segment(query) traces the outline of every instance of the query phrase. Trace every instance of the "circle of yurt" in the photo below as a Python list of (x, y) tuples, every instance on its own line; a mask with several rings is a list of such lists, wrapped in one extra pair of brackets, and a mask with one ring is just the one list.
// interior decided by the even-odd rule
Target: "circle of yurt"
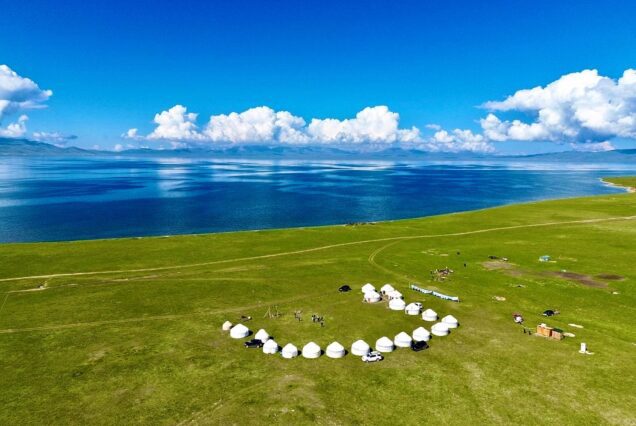
[(450, 329), (457, 328), (459, 325), (458, 320), (452, 315), (448, 315), (443, 318), (442, 317), (442, 322), (447, 325)]
[(389, 303), (389, 307), (391, 310), (398, 311), (404, 310), (406, 306), (405, 302), (401, 299), (391, 299)]
[(294, 358), (298, 356), (298, 348), (294, 345), (290, 343), (289, 343), (283, 347), (281, 353), (282, 357), (288, 359)]
[(394, 343), (396, 347), (405, 348), (410, 347), (412, 342), (412, 339), (410, 335), (404, 332), (400, 332), (400, 333), (396, 335), (394, 339)]
[(436, 336), (445, 336), (449, 334), (449, 328), (447, 324), (441, 322), (433, 325), (431, 329), (432, 334)]
[(317, 344), (313, 342), (310, 342), (304, 346), (302, 350), (302, 355), (304, 358), (311, 359), (319, 358), (321, 354), (321, 349)]
[(381, 293), (386, 294), (389, 292), (393, 291), (395, 290), (393, 286), (392, 285), (387, 283), (388, 284), (384, 284), (381, 288)]
[(233, 324), (229, 321), (225, 321), (222, 325), (222, 330), (224, 331), (228, 331), (232, 328)]
[(422, 320), (430, 322), (437, 321), (438, 317), (437, 313), (433, 310), (429, 308), (425, 310), (422, 314)]
[(358, 340), (352, 344), (351, 348), (351, 352), (352, 354), (357, 356), (361, 356), (365, 355), (369, 353), (371, 349), (370, 347), (365, 341), (361, 340)]
[(415, 341), (429, 341), (431, 337), (431, 333), (426, 329), (423, 327), (419, 327), (413, 331), (412, 336)]
[(250, 331), (247, 327), (241, 324), (238, 324), (231, 328), (230, 333), (230, 337), (231, 337), (235, 339), (241, 339), (246, 337), (249, 335)]
[(344, 357), (346, 352), (344, 347), (339, 343), (334, 341), (329, 345), (327, 346), (326, 351), (326, 355), (330, 358), (340, 358)]
[(421, 310), (421, 308), (418, 304), (414, 303), (409, 303), (405, 308), (405, 312), (407, 315), (411, 315), (415, 316), (420, 314)]
[(363, 285), (361, 289), (362, 293), (366, 293), (368, 292), (375, 291), (375, 287), (372, 284), (368, 283), (364, 285)]
[(375, 348), (377, 350), (384, 353), (388, 352), (392, 352), (394, 349), (394, 345), (392, 340), (385, 336), (380, 338), (376, 341)]
[(270, 335), (263, 329), (261, 329), (255, 334), (254, 338), (259, 340), (264, 343), (268, 341), (270, 339)]
[(278, 352), (278, 344), (272, 339), (268, 339), (263, 346), (263, 353), (268, 354), (274, 354)]
[(363, 300), (368, 303), (376, 303), (380, 301), (381, 300), (381, 296), (378, 292), (374, 291), (369, 291), (364, 294), (364, 298)]

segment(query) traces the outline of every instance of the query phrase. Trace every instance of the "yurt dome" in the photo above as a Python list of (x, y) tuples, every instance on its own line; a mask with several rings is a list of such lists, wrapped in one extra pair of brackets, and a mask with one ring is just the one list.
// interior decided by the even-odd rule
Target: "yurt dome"
[(413, 331), (412, 336), (415, 341), (429, 341), (431, 337), (431, 333), (428, 330), (423, 327), (419, 327)]
[(326, 355), (331, 358), (341, 358), (345, 356), (345, 349), (341, 344), (337, 342), (334, 342), (327, 346), (326, 351)]
[(281, 353), (283, 358), (289, 359), (294, 358), (298, 356), (298, 348), (294, 345), (290, 343), (289, 343), (283, 347)]
[(263, 329), (261, 329), (255, 334), (254, 338), (259, 340), (264, 343), (268, 341), (270, 339), (270, 335)]
[(434, 310), (430, 309), (426, 309), (422, 314), (422, 320), (430, 322), (437, 321), (438, 317), (437, 313)]
[(247, 327), (241, 324), (238, 324), (233, 327), (232, 327), (230, 331), (230, 335), (232, 338), (239, 339), (247, 337), (249, 335), (250, 331)]
[(410, 347), (412, 340), (411, 336), (404, 332), (401, 332), (395, 336), (394, 341), (395, 346), (398, 347), (405, 348)]
[(387, 283), (388, 284), (384, 284), (381, 288), (381, 292), (385, 294), (387, 293), (395, 290), (393, 286), (392, 285)]
[(394, 349), (394, 345), (392, 340), (385, 336), (377, 340), (375, 346), (376, 350), (380, 351), (381, 352), (392, 352)]
[(447, 324), (441, 322), (433, 325), (431, 329), (432, 334), (436, 336), (445, 336), (449, 334), (449, 328)]
[(277, 353), (279, 348), (277, 343), (272, 339), (268, 339), (263, 346), (263, 353), (268, 354), (273, 354)]
[(317, 344), (313, 342), (310, 342), (304, 346), (302, 350), (302, 355), (304, 358), (313, 359), (320, 357), (321, 353), (321, 349)]
[(403, 299), (403, 297), (402, 293), (396, 290), (393, 290), (386, 293), (389, 299)]
[(369, 353), (371, 349), (370, 347), (365, 341), (361, 340), (358, 340), (352, 344), (351, 348), (351, 352), (352, 354), (357, 356), (361, 356), (365, 355)]
[(389, 308), (392, 310), (399, 311), (404, 310), (406, 305), (404, 301), (401, 299), (392, 299), (389, 303)]
[(458, 321), (455, 317), (451, 315), (448, 315), (443, 318), (442, 317), (442, 322), (452, 329), (453, 328), (457, 328), (459, 325)]
[(224, 331), (228, 331), (232, 328), (233, 324), (229, 321), (225, 321), (222, 326), (222, 330)]
[(368, 283), (364, 285), (363, 285), (361, 289), (362, 293), (365, 293), (375, 291), (375, 287), (372, 284)]
[(405, 311), (405, 313), (408, 315), (419, 315), (421, 310), (420, 306), (414, 303), (410, 303), (406, 306)]
[(364, 295), (364, 301), (368, 303), (376, 303), (380, 301), (381, 299), (381, 295), (375, 291), (369, 291), (371, 292), (366, 292)]

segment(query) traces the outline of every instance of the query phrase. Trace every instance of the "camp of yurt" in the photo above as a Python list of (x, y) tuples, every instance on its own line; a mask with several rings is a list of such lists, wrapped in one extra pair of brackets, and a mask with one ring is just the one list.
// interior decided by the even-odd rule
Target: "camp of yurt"
[(228, 331), (232, 328), (233, 324), (229, 321), (225, 321), (222, 325), (222, 330), (224, 331)]
[(436, 336), (445, 336), (449, 334), (449, 328), (447, 324), (440, 322), (435, 324), (434, 324), (431, 329), (432, 334)]
[(410, 335), (404, 332), (400, 332), (400, 333), (396, 335), (394, 339), (394, 343), (396, 347), (405, 348), (410, 347), (411, 345), (412, 339)]
[(434, 310), (430, 309), (426, 309), (422, 314), (422, 319), (425, 321), (432, 322), (437, 321), (438, 317), (437, 313)]
[(363, 285), (361, 289), (362, 293), (366, 293), (368, 292), (375, 291), (375, 287), (371, 284), (369, 283), (365, 283), (367, 284)]
[(415, 316), (420, 314), (421, 310), (421, 306), (415, 303), (409, 303), (405, 308), (405, 312), (407, 315), (411, 315)]
[(392, 352), (394, 349), (394, 345), (392, 340), (385, 336), (380, 338), (376, 341), (375, 348), (377, 350), (384, 353), (388, 352)]
[(336, 342), (332, 342), (331, 344), (327, 346), (326, 351), (326, 353), (327, 357), (332, 358), (340, 358), (344, 357), (346, 352), (345, 349), (340, 343)]
[(361, 340), (358, 340), (352, 344), (351, 348), (351, 352), (352, 354), (357, 356), (361, 356), (365, 355), (369, 353), (371, 349), (370, 347), (365, 341)]
[(364, 302), (371, 303), (376, 303), (380, 301), (381, 301), (381, 296), (378, 292), (374, 291), (370, 291), (365, 293), (363, 298)]
[(298, 350), (296, 346), (290, 343), (289, 343), (283, 347), (281, 353), (282, 357), (288, 359), (294, 358), (298, 356)]
[(387, 283), (388, 284), (384, 284), (381, 288), (381, 293), (386, 294), (389, 292), (393, 291), (395, 290), (393, 286), (392, 285)]
[(413, 331), (412, 336), (415, 341), (429, 341), (431, 337), (431, 333), (426, 329), (423, 327), (419, 327)]
[(452, 315), (448, 315), (442, 318), (442, 322), (447, 325), (450, 329), (457, 328), (459, 325), (458, 320)]
[(246, 337), (250, 334), (250, 330), (245, 326), (241, 324), (238, 324), (231, 328), (230, 333), (230, 337), (237, 339), (241, 339)]
[(268, 339), (263, 346), (263, 353), (268, 354), (273, 354), (277, 353), (279, 348), (277, 343), (272, 339)]
[(261, 329), (255, 334), (254, 338), (259, 340), (264, 343), (268, 341), (270, 338), (269, 334), (263, 329)]
[(392, 310), (396, 311), (400, 311), (404, 310), (406, 306), (405, 302), (401, 299), (391, 299), (389, 303), (389, 308)]
[(321, 354), (321, 349), (317, 344), (313, 342), (310, 342), (304, 346), (302, 350), (302, 355), (304, 358), (311, 359), (319, 358)]

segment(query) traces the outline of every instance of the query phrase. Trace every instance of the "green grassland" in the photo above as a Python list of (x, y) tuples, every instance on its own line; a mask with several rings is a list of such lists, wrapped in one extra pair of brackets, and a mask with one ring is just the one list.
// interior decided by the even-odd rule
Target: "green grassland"
[[(56, 243), (0, 245), (0, 424), (391, 424), (636, 424), (636, 194), (620, 194), (517, 205), (437, 217), (370, 224), (219, 234)], [(431, 324), (387, 309), (386, 304), (362, 304), (359, 287), (368, 281), (378, 286), (389, 282), (404, 293), (406, 301), (420, 301), (441, 315), (454, 314), (462, 325), (446, 337), (433, 337), (428, 350), (416, 353), (403, 348), (387, 355), (383, 362), (367, 365), (351, 354), (342, 359), (287, 359), (244, 348), (241, 341), (233, 340), (219, 328), (226, 319), (236, 323), (241, 314), (254, 317), (247, 324), (253, 331), (265, 327), (279, 344), (317, 342), (323, 349), (335, 339), (347, 347), (358, 338), (373, 344), (377, 338)], [(512, 320), (511, 313), (521, 312), (530, 328), (543, 321), (577, 335), (559, 342), (525, 334)], [(462, 298), (458, 304), (407, 290), (411, 281)], [(445, 282), (431, 281), (430, 270), (448, 266), (456, 271)], [(309, 321), (312, 312), (325, 316), (325, 328)], [(547, 319), (540, 314), (549, 308), (561, 310), (561, 315)], [(275, 306), (283, 316), (263, 318), (269, 307)], [(578, 354), (580, 342), (586, 342), (593, 355)], [(336, 289), (345, 282), (355, 290), (342, 295)], [(489, 262), (488, 255), (509, 257), (509, 262)], [(549, 254), (554, 262), (539, 263), (538, 256)], [(303, 310), (303, 322), (295, 321), (293, 311)], [(563, 270), (580, 275), (557, 275)]]

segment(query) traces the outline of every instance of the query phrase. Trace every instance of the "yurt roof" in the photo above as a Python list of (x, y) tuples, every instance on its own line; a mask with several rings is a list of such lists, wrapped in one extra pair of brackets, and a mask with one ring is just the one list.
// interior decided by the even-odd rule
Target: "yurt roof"
[(406, 309), (410, 310), (414, 309), (419, 310), (420, 308), (420, 306), (414, 303), (409, 303), (406, 307)]
[(371, 291), (375, 291), (375, 287), (372, 284), (368, 283), (364, 285), (363, 285), (361, 289), (363, 290), (361, 291), (365, 293)]
[(296, 353), (298, 352), (298, 348), (294, 345), (291, 343), (289, 343), (283, 347), (282, 351), (287, 353), (292, 352), (292, 353)]
[(449, 330), (449, 329), (448, 325), (440, 322), (435, 324), (432, 327), (432, 329), (439, 330)]
[(413, 331), (413, 335), (430, 335), (430, 333), (426, 328), (422, 327), (419, 327)]
[(335, 341), (333, 342), (327, 346), (327, 351), (340, 352), (345, 350), (345, 349), (339, 342)]
[(261, 340), (264, 339), (269, 339), (270, 336), (269, 335), (266, 330), (262, 329), (261, 329), (255, 334), (254, 338)]
[(355, 348), (361, 350), (366, 350), (370, 348), (370, 345), (363, 340), (357, 340), (352, 344), (352, 348)]
[(429, 308), (424, 311), (423, 314), (427, 316), (437, 316), (437, 313), (433, 310)]
[(442, 319), (443, 322), (448, 323), (456, 323), (459, 321), (452, 315), (448, 315), (443, 318)]
[(319, 346), (315, 343), (313, 342), (309, 342), (303, 347), (302, 351), (305, 352), (305, 351), (310, 352), (318, 352), (321, 350)]
[(395, 336), (395, 340), (398, 341), (410, 342), (412, 340), (411, 336), (404, 332), (400, 332)]
[(395, 290), (393, 286), (392, 285), (387, 283), (388, 284), (384, 284), (381, 288), (381, 290), (385, 292), (390, 291), (391, 291)]
[(264, 343), (263, 349), (264, 348), (268, 349), (271, 348), (278, 348), (278, 344), (272, 339), (271, 339)]
[(242, 324), (236, 324), (232, 329), (233, 332), (238, 333), (242, 333), (249, 332), (249, 329), (245, 326)]
[(401, 299), (394, 299), (389, 302), (390, 307), (391, 306), (399, 306), (403, 307), (405, 306), (405, 302)]
[(393, 346), (393, 341), (387, 337), (385, 336), (383, 336), (376, 341), (376, 346)]

